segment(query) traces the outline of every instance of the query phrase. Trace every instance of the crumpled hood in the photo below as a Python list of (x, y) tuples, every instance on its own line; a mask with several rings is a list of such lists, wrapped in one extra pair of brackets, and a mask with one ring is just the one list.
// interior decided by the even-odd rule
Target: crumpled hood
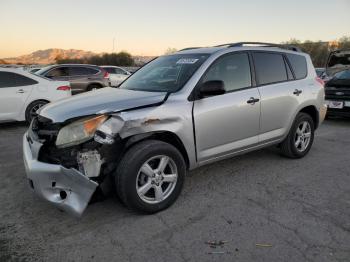
[(107, 88), (103, 88), (101, 89), (81, 94), (49, 104), (43, 107), (38, 111), (39, 115), (50, 119), (54, 122), (59, 123), (74, 118), (83, 116), (113, 112), (136, 108), (137, 107), (150, 105), (160, 103), (165, 99), (166, 93), (164, 92), (149, 92), (129, 90), (125, 89)]

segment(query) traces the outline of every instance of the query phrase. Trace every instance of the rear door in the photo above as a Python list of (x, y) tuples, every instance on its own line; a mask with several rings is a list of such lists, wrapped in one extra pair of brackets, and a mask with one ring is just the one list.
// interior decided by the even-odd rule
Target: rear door
[(259, 141), (262, 143), (272, 141), (284, 136), (287, 131), (300, 104), (301, 104), (307, 90), (305, 90), (305, 84), (302, 80), (297, 82), (294, 74), (298, 73), (299, 79), (305, 78), (307, 74), (305, 57), (301, 56), (301, 61), (298, 56), (295, 58), (293, 54), (291, 59), (297, 66), (296, 68), (297, 72), (293, 72), (289, 60), (283, 53), (273, 52), (267, 52), (257, 51), (252, 53), (254, 64), (256, 79), (261, 98), (261, 108), (260, 131)]
[(17, 120), (24, 107), (29, 96), (33, 88), (38, 82), (32, 79), (22, 75), (18, 73), (10, 72), (0, 72), (0, 121), (11, 120)]
[[(258, 90), (253, 84), (249, 58), (248, 54), (244, 52), (235, 52), (221, 57), (213, 63), (203, 77), (199, 84), (209, 81), (215, 80), (219, 80), (224, 82), (226, 92), (225, 94), (199, 99), (194, 102), (193, 114), (197, 148), (197, 157), (199, 162), (202, 163), (225, 156), (254, 145), (258, 143), (260, 110), (260, 105), (259, 101), (260, 97)], [(257, 102), (250, 103), (253, 97)]]
[(90, 83), (92, 83), (100, 80), (99, 75), (98, 77), (99, 70), (98, 70), (94, 68), (81, 66), (72, 66), (74, 67), (69, 67), (69, 80), (71, 84), (72, 90), (73, 91), (77, 93), (78, 92), (85, 92)]

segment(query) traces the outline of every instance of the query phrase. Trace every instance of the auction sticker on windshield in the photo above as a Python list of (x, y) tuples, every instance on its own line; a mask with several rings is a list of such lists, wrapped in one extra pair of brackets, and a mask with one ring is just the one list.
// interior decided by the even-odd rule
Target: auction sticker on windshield
[(183, 59), (179, 59), (176, 64), (194, 64), (200, 59), (188, 58), (181, 58)]

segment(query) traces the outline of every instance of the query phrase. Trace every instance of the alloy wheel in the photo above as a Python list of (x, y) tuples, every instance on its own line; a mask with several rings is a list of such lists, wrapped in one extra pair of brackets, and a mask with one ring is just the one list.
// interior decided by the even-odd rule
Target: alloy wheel
[(38, 110), (47, 103), (43, 102), (42, 103), (38, 103), (34, 106), (31, 108), (30, 113), (30, 118), (32, 119), (37, 116), (37, 112), (36, 114), (37, 110)]
[(310, 143), (311, 139), (311, 127), (309, 122), (307, 121), (302, 121), (298, 126), (296, 130), (295, 138), (294, 140), (296, 149), (300, 152), (304, 152), (308, 147)]
[(150, 158), (141, 166), (136, 179), (136, 188), (138, 196), (145, 202), (151, 204), (156, 204), (161, 202), (168, 198), (171, 194), (175, 188), (177, 181), (178, 175), (177, 168), (175, 162), (169, 157), (164, 155), (161, 155)]

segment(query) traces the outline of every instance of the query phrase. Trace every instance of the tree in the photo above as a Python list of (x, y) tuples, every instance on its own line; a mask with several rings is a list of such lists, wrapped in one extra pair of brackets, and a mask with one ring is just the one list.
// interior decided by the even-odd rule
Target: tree
[(66, 64), (70, 63), (75, 64), (79, 63), (84, 64), (105, 65), (126, 66), (133, 66), (134, 64), (134, 60), (130, 54), (124, 51), (117, 53), (109, 53), (111, 54), (106, 53), (101, 55), (97, 55), (86, 58), (78, 59), (63, 59), (57, 60), (58, 65), (59, 64)]
[(281, 43), (283, 44), (287, 44), (296, 46), (300, 48), (304, 52), (309, 54), (312, 60), (315, 67), (325, 67), (330, 52), (337, 49), (350, 49), (350, 37), (348, 36), (343, 36), (337, 41), (330, 42), (326, 42), (320, 41), (314, 42), (307, 40), (303, 42), (299, 40), (295, 39), (290, 39), (289, 41), (283, 42)]
[(169, 55), (174, 53), (178, 51), (176, 50), (178, 49), (169, 47), (165, 50), (164, 54), (167, 55)]

